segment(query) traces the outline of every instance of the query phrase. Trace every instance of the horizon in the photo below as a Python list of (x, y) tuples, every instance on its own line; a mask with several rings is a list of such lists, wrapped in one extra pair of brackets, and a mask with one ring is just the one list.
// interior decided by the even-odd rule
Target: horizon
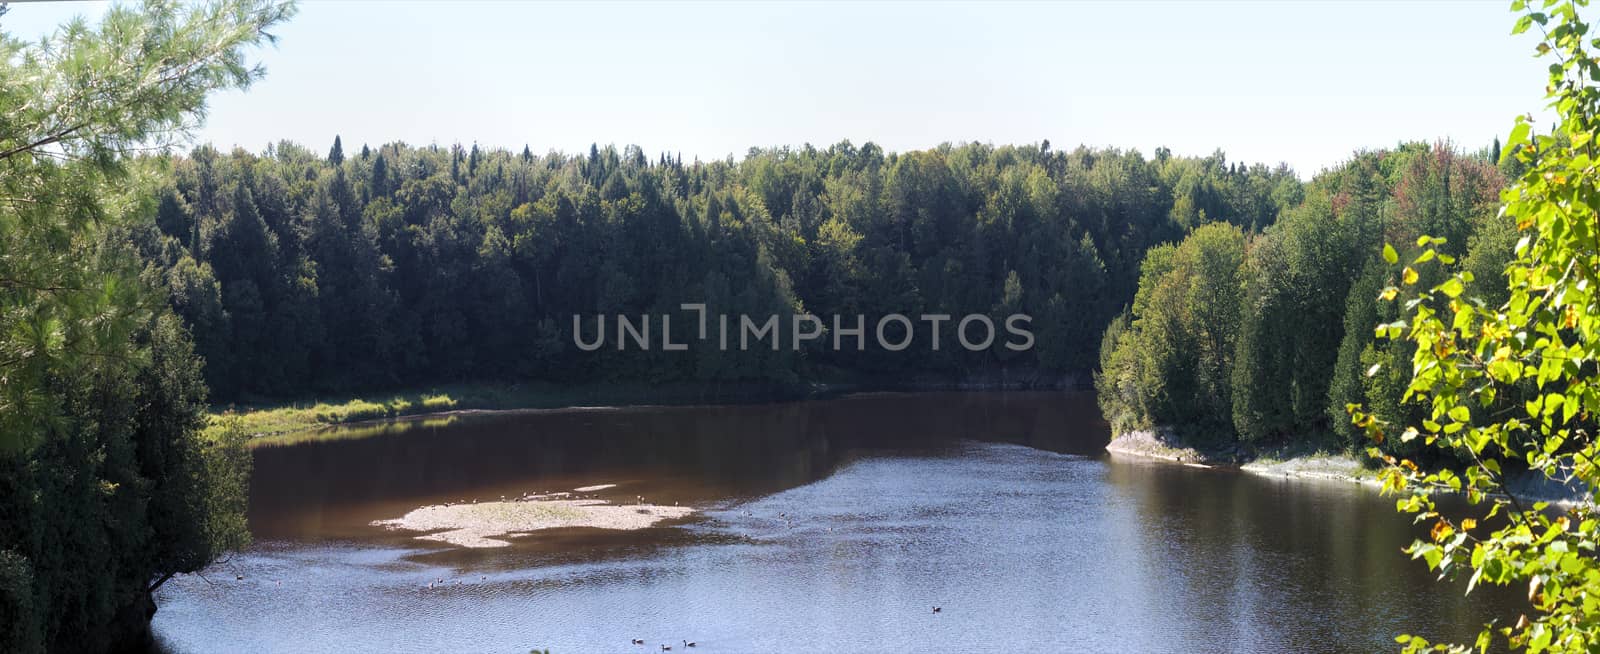
[[(279, 44), (256, 51), (269, 74), (247, 92), (222, 93), (211, 103), (208, 120), (189, 143), (259, 152), (285, 139), (320, 150), (338, 136), (355, 148), (395, 143), (581, 154), (590, 144), (682, 155), (686, 161), (742, 160), (750, 149), (874, 143), (888, 152), (931, 150), (943, 144), (1035, 145), (1047, 140), (1062, 151), (1081, 146), (1201, 158), (1220, 150), (1232, 160), (1290, 167), (1305, 180), (1364, 151), (1384, 150), (1406, 142), (1448, 142), (1470, 153), (1505, 136), (1519, 113), (1544, 113), (1532, 40), (1508, 37), (1512, 17), (1499, 2), (1472, 3), (1444, 13), (1429, 3), (1384, 3), (1385, 21), (1367, 25), (1374, 4), (1302, 3), (1286, 6), (1140, 3), (1138, 12), (1088, 5), (936, 5), (909, 15), (892, 5), (654, 6), (468, 3), (458, 4), (406, 3), (377, 15), (361, 3), (321, 2), (303, 4), (297, 17), (276, 31)], [(13, 4), (0, 29), (22, 39), (36, 39), (76, 14), (94, 24), (110, 3)], [(1123, 27), (1136, 12), (1143, 47), (1130, 48)], [(1114, 48), (1123, 66), (1104, 67), (1100, 54)], [(1386, 42), (1382, 53), (1363, 44)]]
[[(189, 155), (196, 149), (209, 146), (222, 155), (239, 151), (258, 157), (271, 157), (284, 143), (303, 149), (314, 155), (324, 157), (337, 137), (345, 157), (358, 156), (364, 146), (375, 153), (380, 149), (397, 146), (415, 150), (433, 149), (447, 151), (458, 146), (465, 151), (477, 146), (483, 153), (502, 152), (515, 156), (521, 153), (522, 147), (454, 142), (448, 143), (432, 142), (424, 144), (395, 140), (380, 143), (348, 142), (336, 133), (325, 145), (282, 139), (254, 149), (238, 145), (225, 148), (209, 141), (189, 143), (169, 154), (181, 157)], [(752, 147), (741, 153), (733, 153), (714, 159), (684, 156), (682, 165), (703, 165), (724, 162), (740, 165), (757, 153), (802, 152), (808, 148), (821, 153), (842, 144), (860, 149), (868, 145), (878, 146), (885, 157), (974, 146), (988, 148), (1039, 148), (1044, 144), (1038, 141), (1026, 143), (964, 142), (944, 142), (925, 148), (889, 149), (873, 142), (855, 143), (847, 138), (833, 143), (807, 143)], [(1223, 154), (1228, 164), (1261, 165), (1272, 171), (1284, 166), (1302, 182), (1309, 182), (1322, 173), (1337, 172), (1338, 168), (1363, 154), (1395, 152), (1408, 145), (1447, 146), (1457, 153), (1469, 155), (1488, 150), (1492, 142), (1470, 146), (1452, 141), (1412, 139), (1387, 145), (1354, 149), (1348, 156), (1314, 172), (1300, 170), (1283, 161), (1245, 160), (1234, 157), (1224, 147), (1205, 153), (1169, 153), (1172, 158), (1203, 159), (1219, 152)], [(1067, 147), (1049, 141), (1049, 152), (1069, 153), (1081, 148), (1094, 152), (1114, 152), (1137, 155), (1147, 161), (1152, 160), (1160, 146), (1148, 152), (1139, 148), (1077, 144)], [(613, 149), (620, 154), (639, 146), (649, 165), (656, 165), (663, 154), (670, 159), (681, 153), (672, 151), (651, 152), (634, 143), (596, 143), (590, 144), (601, 151)], [(570, 158), (586, 157), (589, 146), (572, 150), (552, 149), (541, 151), (528, 146), (533, 157), (556, 156)]]

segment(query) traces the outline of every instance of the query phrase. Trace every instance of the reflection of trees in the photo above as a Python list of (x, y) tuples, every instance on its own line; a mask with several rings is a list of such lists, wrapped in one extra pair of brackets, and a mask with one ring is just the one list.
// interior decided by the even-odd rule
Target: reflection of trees
[(731, 497), (769, 494), (822, 479), (856, 452), (876, 450), (911, 451), (939, 448), (962, 438), (1002, 440), (1062, 451), (1098, 451), (1106, 438), (1090, 396), (1055, 393), (940, 393), (866, 396), (807, 402), (706, 407), (662, 407), (536, 412), (460, 419), (453, 424), (410, 423), (409, 428), (366, 438), (329, 438), (280, 447), (256, 448), (251, 515), (259, 532), (270, 521), (300, 518), (313, 513), (379, 502), (394, 506), (565, 489), (576, 485), (621, 480), (646, 481), (655, 501), (701, 502)]
[[(1211, 625), (1193, 638), (1219, 646), (1232, 642), (1257, 642), (1257, 648), (1284, 651), (1376, 651), (1395, 647), (1386, 635), (1408, 632), (1443, 638), (1466, 638), (1495, 614), (1514, 618), (1519, 604), (1514, 592), (1488, 593), (1462, 597), (1459, 587), (1441, 587), (1424, 566), (1400, 552), (1413, 538), (1407, 517), (1394, 514), (1392, 501), (1365, 487), (1318, 482), (1292, 482), (1236, 473), (1130, 462), (1113, 462), (1106, 477), (1129, 512), (1121, 519), (1135, 527), (1121, 532), (1137, 553), (1131, 570), (1165, 606), (1148, 608), (1162, 615), (1186, 616), (1185, 623)], [(1351, 642), (1354, 634), (1374, 634), (1371, 642)], [(1452, 633), (1428, 633), (1439, 628), (1451, 629)]]

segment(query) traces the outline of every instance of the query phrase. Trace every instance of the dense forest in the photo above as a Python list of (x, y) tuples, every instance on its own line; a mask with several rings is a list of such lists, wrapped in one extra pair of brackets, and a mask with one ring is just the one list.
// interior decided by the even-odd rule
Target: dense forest
[[(1366, 437), (1350, 425), (1347, 404), (1363, 404), (1390, 416), (1406, 417), (1421, 410), (1398, 402), (1410, 380), (1411, 351), (1402, 343), (1375, 338), (1374, 327), (1397, 320), (1399, 307), (1382, 296), (1396, 281), (1392, 263), (1431, 250), (1484, 281), (1476, 291), (1491, 306), (1504, 300), (1502, 275), (1519, 234), (1513, 220), (1498, 213), (1500, 189), (1523, 165), (1513, 158), (1500, 159), (1499, 144), (1470, 155), (1445, 145), (1407, 144), (1392, 150), (1359, 153), (1340, 167), (1321, 173), (1305, 186), (1303, 201), (1285, 210), (1271, 226), (1257, 232), (1226, 224), (1201, 226), (1178, 242), (1150, 248), (1138, 273), (1138, 290), (1127, 312), (1114, 319), (1103, 336), (1096, 383), (1104, 413), (1116, 431), (1166, 427), (1193, 444), (1224, 448), (1241, 443), (1254, 448), (1295, 443), (1346, 451), (1364, 446)], [(1444, 279), (1441, 270), (1425, 268), (1410, 283), (1432, 284)], [(1422, 444), (1391, 441), (1385, 447), (1415, 453)]]
[[(891, 154), (873, 144), (751, 150), (743, 159), (686, 163), (679, 157), (601, 146), (577, 155), (469, 147), (351, 146), (336, 139), (327, 153), (284, 142), (258, 154), (201, 147), (173, 162), (170, 185), (157, 196), (156, 219), (134, 238), (145, 258), (157, 266), (177, 311), (190, 327), (215, 400), (288, 396), (467, 380), (634, 381), (806, 380), (850, 375), (963, 374), (1005, 368), (1044, 378), (1093, 368), (1101, 329), (1132, 299), (1145, 250), (1215, 221), (1256, 233), (1303, 201), (1301, 183), (1288, 168), (1231, 163), (1220, 153), (1201, 158), (1109, 150), (971, 144)], [(940, 348), (832, 350), (817, 340), (802, 350), (583, 351), (574, 346), (572, 316), (663, 314), (703, 301), (711, 314), (864, 315), (871, 321), (888, 313), (1029, 314), (1037, 341), (1032, 351), (965, 351), (945, 328)], [(691, 319), (674, 321), (686, 341)], [(932, 338), (919, 323), (918, 342)]]
[[(585, 155), (461, 147), (363, 146), (347, 154), (337, 137), (326, 154), (285, 142), (258, 154), (201, 147), (171, 163), (170, 183), (157, 194), (156, 217), (133, 238), (191, 331), (215, 399), (233, 399), (377, 389), (454, 380), (543, 380), (561, 383), (828, 379), (853, 374), (885, 379), (924, 372), (955, 377), (1004, 367), (1049, 380), (1095, 370), (1102, 406), (1117, 431), (1164, 426), (1199, 444), (1269, 446), (1292, 442), (1349, 450), (1362, 442), (1344, 413), (1350, 402), (1396, 411), (1405, 376), (1401, 346), (1375, 339), (1371, 326), (1395, 320), (1396, 307), (1378, 301), (1390, 275), (1382, 246), (1412, 243), (1422, 234), (1446, 239), (1437, 251), (1491, 281), (1510, 258), (1516, 227), (1496, 215), (1499, 188), (1519, 164), (1489, 148), (1475, 152), (1417, 142), (1363, 153), (1303, 184), (1288, 168), (1230, 163), (1221, 152), (1199, 159), (1128, 151), (972, 144), (890, 154), (872, 144), (752, 150), (741, 160), (683, 163), (678, 157), (596, 146)], [(712, 314), (1024, 313), (1033, 316), (1037, 345), (1028, 352), (969, 352), (947, 343), (940, 349), (834, 351), (818, 342), (800, 350), (583, 350), (573, 345), (573, 315), (671, 313), (683, 303), (706, 302)], [(675, 325), (685, 341), (694, 325), (687, 315)]]

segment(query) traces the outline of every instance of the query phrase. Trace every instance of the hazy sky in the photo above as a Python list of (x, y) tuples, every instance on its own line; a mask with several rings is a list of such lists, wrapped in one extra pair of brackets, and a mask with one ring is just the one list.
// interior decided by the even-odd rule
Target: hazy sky
[[(216, 97), (200, 139), (257, 150), (285, 137), (322, 149), (339, 133), (348, 148), (397, 140), (578, 151), (592, 143), (639, 144), (649, 153), (680, 150), (686, 158), (741, 155), (751, 146), (876, 142), (889, 150), (926, 148), (945, 142), (1029, 143), (1048, 138), (1057, 149), (1082, 144), (1206, 154), (1220, 146), (1232, 160), (1288, 162), (1305, 176), (1342, 160), (1357, 148), (1387, 146), (1401, 140), (1447, 138), (1474, 149), (1509, 131), (1514, 115), (1542, 108), (1543, 66), (1531, 56), (1532, 36), (1511, 37), (1507, 1), (1484, 2), (1249, 2), (1236, 4), (1091, 2), (1003, 4), (842, 3), (566, 4), (502, 2), (303, 2), (298, 16), (278, 30), (280, 44), (257, 53), (269, 76), (249, 91)], [(95, 18), (106, 6), (95, 1), (13, 5), (0, 29), (33, 39), (76, 13)]]

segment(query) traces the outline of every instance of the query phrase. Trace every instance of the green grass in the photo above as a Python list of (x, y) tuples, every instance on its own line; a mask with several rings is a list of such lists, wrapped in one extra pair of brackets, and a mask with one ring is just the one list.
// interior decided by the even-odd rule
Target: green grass
[(402, 420), (384, 421), (356, 424), (332, 425), (321, 428), (316, 428), (273, 434), (259, 435), (249, 442), (250, 447), (266, 447), (296, 445), (304, 443), (344, 440), (354, 440), (405, 433), (421, 429), (436, 429), (453, 425), (457, 420), (457, 416), (446, 415), (437, 417), (422, 417)]
[(471, 408), (482, 409), (515, 408), (535, 405), (550, 394), (515, 386), (459, 385), (445, 388), (411, 392), (374, 394), (273, 403), (213, 406), (209, 417), (211, 429), (220, 429), (232, 424), (255, 437), (282, 435), (330, 426)]
[(221, 405), (211, 407), (207, 432), (225, 430), (232, 424), (253, 437), (279, 437), (339, 425), (467, 409), (487, 409), (554, 408), (589, 405), (674, 404), (795, 396), (800, 391), (792, 387), (757, 384), (731, 384), (711, 385), (677, 384), (666, 386), (630, 383), (572, 386), (539, 383), (520, 384), (452, 384), (421, 390), (312, 398), (293, 401)]

